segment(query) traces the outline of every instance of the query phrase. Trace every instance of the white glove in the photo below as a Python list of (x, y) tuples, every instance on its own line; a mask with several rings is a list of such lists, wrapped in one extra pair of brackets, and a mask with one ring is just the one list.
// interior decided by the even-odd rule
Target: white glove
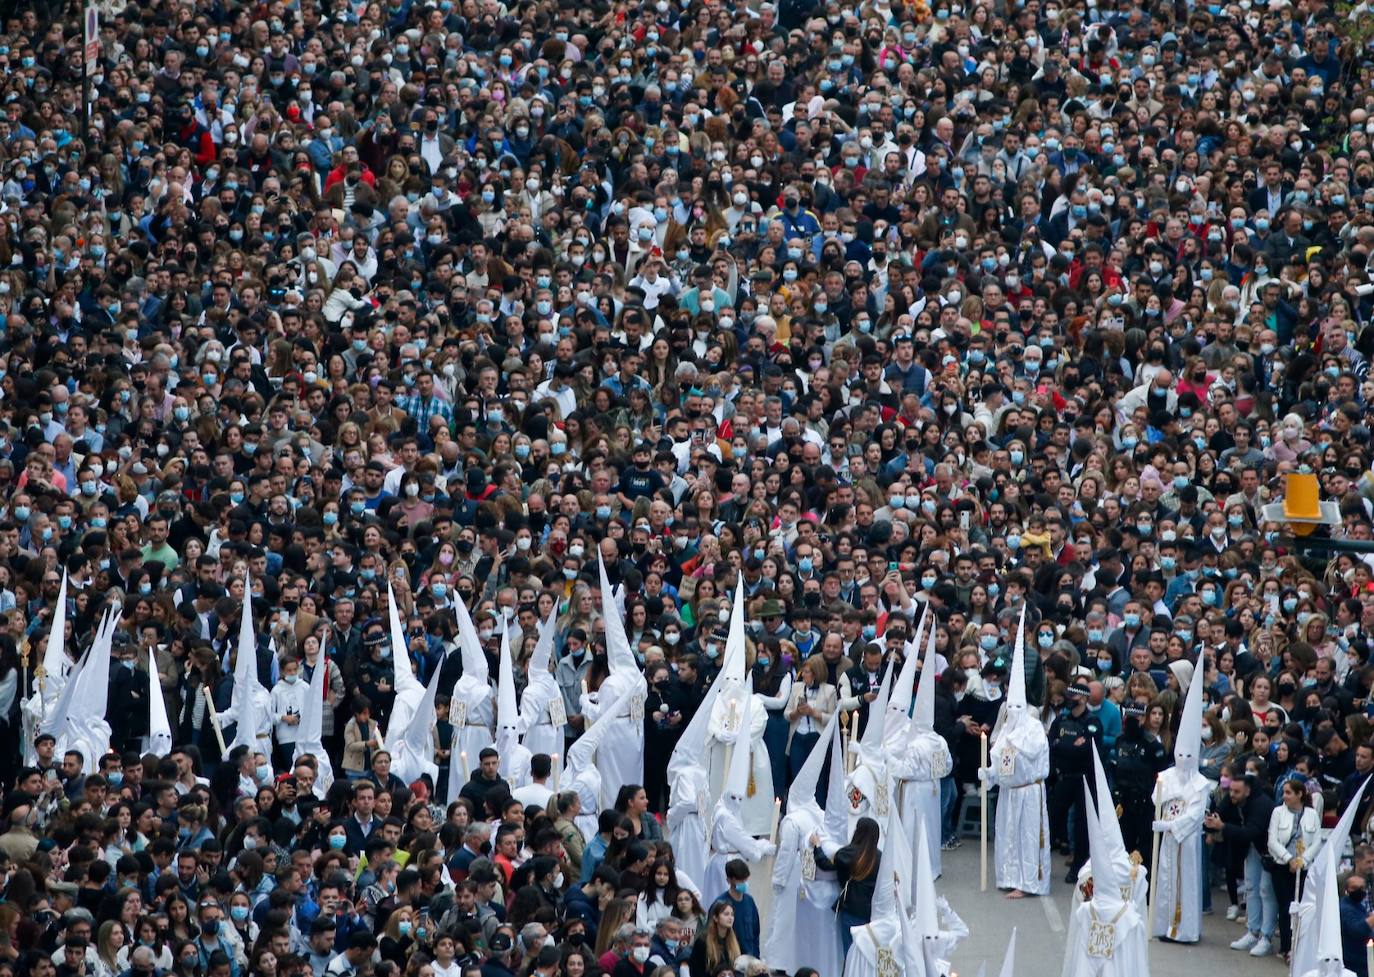
[(770, 842), (768, 842), (763, 845), (762, 853), (760, 856), (761, 859), (770, 857), (776, 854), (777, 846)]
[(1171, 827), (1171, 822), (1164, 820), (1156, 820), (1152, 822), (1152, 831), (1161, 833), (1168, 832)]
[(977, 777), (980, 784), (989, 785), (993, 783), (993, 767), (980, 767), (977, 772)]

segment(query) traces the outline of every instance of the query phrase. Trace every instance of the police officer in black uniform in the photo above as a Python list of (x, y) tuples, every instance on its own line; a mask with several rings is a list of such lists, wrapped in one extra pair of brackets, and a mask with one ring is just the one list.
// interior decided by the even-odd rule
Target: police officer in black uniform
[(1051, 753), (1051, 766), (1056, 776), (1050, 807), (1051, 836), (1063, 838), (1067, 833), (1067, 821), (1071, 811), (1073, 815), (1072, 836), (1072, 861), (1065, 881), (1073, 884), (1088, 856), (1089, 843), (1084, 790), (1084, 778), (1094, 779), (1093, 750), (1101, 747), (1103, 728), (1099, 716), (1088, 708), (1089, 688), (1085, 681), (1077, 680), (1068, 690), (1068, 705), (1054, 721), (1048, 736)]
[(1147, 858), (1152, 846), (1153, 791), (1158, 774), (1170, 764), (1162, 741), (1147, 734), (1141, 724), (1146, 710), (1135, 703), (1124, 706), (1122, 732), (1117, 741), (1115, 788), (1121, 811), (1120, 821), (1124, 845), (1128, 853), (1135, 852)]

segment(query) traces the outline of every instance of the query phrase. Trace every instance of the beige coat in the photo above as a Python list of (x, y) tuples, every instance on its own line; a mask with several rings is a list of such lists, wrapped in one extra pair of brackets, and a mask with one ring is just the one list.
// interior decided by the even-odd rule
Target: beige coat
[[(820, 732), (838, 706), (838, 699), (835, 687), (828, 683), (822, 683), (815, 690), (809, 701), (813, 709), (819, 714), (810, 717), (816, 725), (816, 732)], [(801, 722), (806, 717), (797, 711), (806, 695), (807, 688), (802, 680), (794, 681), (783, 715), (789, 721), (788, 744), (789, 752), (793, 735)]]

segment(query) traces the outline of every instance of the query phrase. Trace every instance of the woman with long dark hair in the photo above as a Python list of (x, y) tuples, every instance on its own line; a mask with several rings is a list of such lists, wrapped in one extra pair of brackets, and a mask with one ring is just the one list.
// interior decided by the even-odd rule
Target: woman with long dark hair
[(846, 957), (852, 943), (851, 927), (863, 925), (871, 921), (872, 904), (881, 852), (879, 846), (880, 831), (878, 823), (872, 818), (864, 817), (857, 821), (850, 843), (837, 849), (831, 844), (824, 844), (815, 851), (817, 867), (835, 871), (841, 890), (837, 911), (843, 953)]

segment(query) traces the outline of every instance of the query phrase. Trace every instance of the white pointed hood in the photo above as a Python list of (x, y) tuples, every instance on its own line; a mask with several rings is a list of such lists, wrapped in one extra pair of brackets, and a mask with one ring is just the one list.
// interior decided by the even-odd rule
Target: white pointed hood
[(884, 733), (886, 727), (887, 707), (890, 698), (895, 668), (890, 663), (882, 679), (877, 695), (868, 710), (868, 722), (861, 734), (860, 744), (861, 756), (870, 763), (877, 764), (884, 759)]
[(159, 757), (165, 756), (170, 752), (173, 744), (172, 732), (158, 673), (155, 650), (151, 648), (148, 650), (149, 700), (149, 726), (148, 751)]
[(1335, 853), (1332, 846), (1326, 844), (1320, 853), (1319, 861), (1324, 861), (1322, 887), (1317, 894), (1317, 916), (1318, 924), (1316, 945), (1317, 973), (1339, 977), (1344, 969)]
[[(1101, 812), (1098, 805), (1094, 803), (1089, 786), (1085, 777), (1083, 796), (1087, 809), (1089, 840), (1089, 854), (1093, 873), (1092, 904), (1099, 920), (1107, 921), (1113, 918), (1123, 905), (1121, 887), (1122, 883), (1102, 828)], [(1111, 806), (1110, 796), (1106, 796), (1104, 804)]]
[(498, 672), (496, 731), (494, 745), (500, 755), (500, 773), (514, 786), (522, 786), (528, 779), (531, 753), (521, 742), (522, 732), (525, 728), (517, 702), (509, 629), (501, 626)]
[(746, 601), (743, 575), (739, 574), (737, 581), (737, 585), (730, 613), (727, 638), (720, 670), (715, 682), (744, 685), (747, 669), (747, 645), (745, 633), (745, 609)]
[(230, 751), (243, 744), (252, 751), (270, 753), (270, 748), (258, 738), (258, 700), (256, 688), (260, 686), (257, 663), (257, 648), (256, 633), (252, 619), (252, 594), (250, 577), (245, 573), (243, 602), (242, 606), (230, 710), (235, 718), (235, 739), (228, 745)]
[[(900, 845), (885, 843), (882, 847), (877, 872), (874, 892), (871, 903), (871, 919), (875, 922), (882, 920), (894, 919), (903, 914), (899, 911), (896, 882)], [(894, 823), (900, 825), (899, 805), (894, 804), (889, 809), (889, 818), (883, 834), (884, 840), (901, 834), (900, 827), (894, 828)]]
[[(829, 746), (830, 761), (828, 783), (824, 811), (824, 834), (837, 845), (847, 844), (850, 839), (848, 816), (848, 802), (843, 738), (841, 729), (838, 723), (832, 728)], [(823, 740), (816, 743), (813, 753), (822, 750)]]
[(393, 589), (388, 581), (388, 605), (391, 643), (396, 695), (398, 699), (404, 697), (416, 703), (425, 693), (425, 688), (415, 675), (408, 649), (408, 645)]
[[(300, 741), (316, 745), (321, 744), (322, 736), (324, 699), (326, 692), (327, 659), (325, 645), (322, 640), (302, 708), (299, 730)], [(302, 657), (302, 670), (305, 663)]]
[(46, 641), (43, 662), (45, 677), (43, 692), (43, 704), (48, 707), (57, 699), (67, 679), (72, 663), (65, 650), (65, 630), (67, 614), (68, 584), (68, 573), (64, 570), (49, 633)]
[(721, 683), (717, 680), (711, 684), (704, 697), (675, 746), (667, 766), (668, 780), (670, 784), (677, 780), (689, 766), (696, 766), (705, 772), (709, 763), (706, 749), (712, 712), (721, 690)]
[(1193, 681), (1189, 683), (1175, 741), (1174, 750), (1175, 764), (1182, 773), (1193, 774), (1198, 773), (1201, 745), (1201, 734), (1203, 719), (1203, 703), (1202, 696), (1204, 681)]
[(527, 733), (547, 717), (549, 710), (555, 699), (561, 700), (561, 691), (550, 669), (556, 639), (558, 607), (556, 601), (551, 608), (548, 618), (540, 624), (538, 639), (527, 668), (527, 686), (520, 702), (520, 711), (522, 727)]
[[(909, 856), (907, 864), (912, 864), (913, 878), (911, 887), (913, 908), (913, 926), (915, 934), (922, 939), (934, 939), (940, 935), (938, 911), (938, 899), (935, 887), (935, 881), (929, 855), (931, 841), (927, 835), (924, 817), (917, 817), (916, 849), (913, 860)], [(900, 847), (906, 849), (906, 834), (902, 833)], [(890, 843), (891, 833), (884, 836), (885, 843)], [(893, 804), (893, 811), (897, 810), (899, 805)]]
[[(889, 750), (901, 749), (910, 734), (910, 716), (918, 662), (919, 639), (926, 622), (929, 610), (927, 606), (916, 629), (915, 640), (907, 644), (907, 654), (891, 691), (884, 717), (884, 742)], [(890, 665), (889, 672), (894, 667)]]
[(1015, 957), (1017, 933), (1016, 927), (1013, 927), (1008, 943), (1001, 969), (999, 973), (999, 977), (1014, 977), (1015, 967)]
[(816, 805), (816, 790), (824, 765), (830, 752), (821, 745), (831, 743), (839, 726), (838, 721), (839, 709), (832, 712), (816, 745), (811, 751), (788, 791), (787, 804), (789, 811)]
[[(42, 732), (57, 734), (59, 727), (63, 725), (72, 711), (74, 703), (77, 702), (83, 675), (94, 672), (91, 661), (99, 655), (98, 650), (110, 625), (111, 614), (114, 608), (107, 608), (102, 614), (93, 643), (86, 653), (75, 663), (51, 708), (46, 711), (40, 728)], [(106, 666), (104, 682), (108, 683), (108, 657), (106, 657)]]
[[(752, 773), (752, 738), (742, 735), (735, 743), (722, 789), (722, 799), (732, 796), (741, 799), (747, 797), (750, 777)], [(749, 695), (744, 698), (740, 729), (749, 730), (753, 721), (753, 711), (756, 707), (752, 693), (752, 680), (747, 685)]]
[[(1309, 866), (1299, 898), (1299, 908), (1293, 943), (1293, 974), (1305, 974), (1317, 966), (1317, 911), (1321, 892), (1325, 891), (1328, 863), (1324, 857), (1318, 857)], [(1359, 786), (1335, 825), (1322, 844), (1322, 849), (1334, 852), (1343, 852), (1370, 781), (1368, 776)]]
[(934, 733), (934, 713), (936, 677), (936, 642), (938, 627), (938, 619), (931, 621), (924, 654), (924, 661), (918, 678), (911, 727), (912, 733)]
[(509, 737), (518, 737), (521, 726), (518, 709), (510, 642), (508, 629), (502, 628), (501, 633), (498, 668), (497, 705), (496, 725), (497, 731), (497, 747), (499, 751), (503, 732)]
[(332, 763), (322, 743), (322, 735), (324, 702), (327, 691), (327, 670), (329, 666), (325, 644), (322, 640), (302, 708), (300, 726), (300, 737), (295, 746), (293, 760), (308, 752), (315, 758), (317, 771), (313, 793), (322, 800), (333, 781)]
[(1025, 683), (1025, 627), (1026, 607), (1023, 603), (1014, 644), (1013, 657), (1007, 688), (1006, 708), (1010, 711), (1014, 709), (1024, 713), (1027, 706)]
[[(1122, 884), (1126, 885), (1129, 880), (1131, 865), (1129, 854), (1126, 850), (1123, 836), (1098, 746), (1094, 742), (1093, 749), (1097, 803), (1097, 819), (1099, 831), (1103, 836), (1103, 846), (1109, 853)], [(1097, 871), (1094, 864), (1094, 876)]]
[(617, 606), (618, 602), (612, 592), (604, 561), (604, 556), (598, 546), (598, 566), (600, 578), (601, 598), (604, 623), (608, 666), (611, 676), (618, 678), (632, 674), (639, 676), (639, 669), (625, 630), (622, 614)]
[(462, 674), (460, 681), (468, 679), (484, 687), (489, 683), (489, 671), (478, 633), (468, 609), (460, 596), (454, 594), (454, 609), (458, 627), (458, 640), (462, 662)]
[(435, 702), (442, 668), (436, 668), (420, 699), (411, 713), (404, 728), (394, 726), (396, 734), (391, 743), (392, 762), (391, 773), (408, 785), (425, 774), (429, 774), (431, 785), (438, 777), (439, 769), (433, 758), (433, 750), (431, 734), (436, 722)]

